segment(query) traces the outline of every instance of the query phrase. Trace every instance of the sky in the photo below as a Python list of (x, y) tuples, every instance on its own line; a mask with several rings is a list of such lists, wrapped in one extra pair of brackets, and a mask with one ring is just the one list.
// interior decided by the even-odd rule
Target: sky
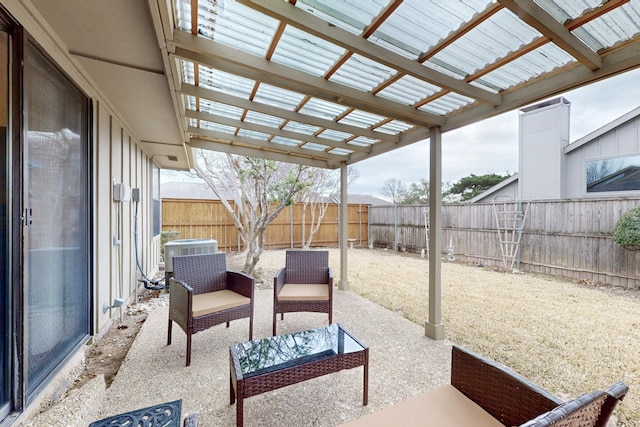
[[(493, 173), (504, 175), (518, 173), (518, 111), (516, 110), (452, 131), (442, 134), (442, 181), (453, 183), (470, 174), (481, 175)], [(581, 88), (552, 97), (563, 96), (570, 102), (570, 141), (572, 142), (596, 130), (632, 110), (640, 106), (640, 68)], [(351, 183), (348, 190), (350, 194), (365, 194), (384, 198), (380, 191), (386, 180), (391, 179), (401, 180), (406, 186), (424, 179), (429, 180), (429, 140), (425, 140), (354, 164), (359, 174), (358, 178)], [(180, 173), (163, 172), (163, 182), (181, 180)]]

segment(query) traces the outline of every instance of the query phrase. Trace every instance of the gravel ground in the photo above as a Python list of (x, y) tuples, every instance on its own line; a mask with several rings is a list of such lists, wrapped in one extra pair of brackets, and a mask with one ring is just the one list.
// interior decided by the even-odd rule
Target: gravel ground
[[(631, 390), (616, 412), (619, 426), (640, 426), (640, 312), (640, 292), (587, 282), (577, 283), (539, 275), (504, 273), (477, 267), (442, 261), (442, 321), (445, 326), (447, 339), (509, 366), (543, 388), (564, 399), (572, 398), (593, 390), (605, 388), (619, 380), (626, 382)], [(348, 251), (348, 276), (352, 291), (422, 326), (427, 318), (428, 296), (428, 260), (416, 255), (376, 249), (361, 248)], [(284, 251), (267, 251), (261, 256), (258, 273), (270, 280), (273, 272), (283, 264)], [(340, 255), (338, 249), (330, 249), (330, 259), (335, 281), (340, 279)], [(230, 256), (230, 264), (241, 265), (237, 256)]]
[[(369, 406), (362, 406), (363, 368), (358, 368), (339, 372), (246, 399), (244, 405), (245, 426), (333, 426), (369, 413), (448, 382), (450, 367), (450, 345), (447, 341), (435, 342), (425, 337), (423, 328), (353, 293), (335, 290), (334, 321), (342, 324), (370, 347)], [(230, 328), (220, 325), (194, 335), (191, 366), (185, 367), (185, 334), (179, 329), (174, 329), (172, 346), (166, 346), (167, 307), (161, 307), (150, 313), (103, 401), (99, 418), (181, 398), (184, 414), (198, 412), (201, 427), (236, 426), (235, 405), (229, 405), (229, 345), (247, 340), (248, 320), (232, 321)], [(256, 290), (254, 339), (271, 336), (272, 289)], [(327, 325), (327, 314), (292, 313), (285, 315), (284, 321), (278, 321), (278, 333), (287, 333)]]
[[(365, 248), (349, 250), (348, 267), (351, 291), (335, 291), (334, 321), (341, 323), (370, 347), (369, 406), (362, 407), (362, 368), (343, 371), (250, 398), (245, 401), (245, 426), (333, 426), (369, 413), (448, 382), (451, 342), (456, 343), (507, 365), (564, 400), (624, 380), (631, 390), (616, 412), (617, 418), (610, 426), (640, 426), (640, 353), (640, 316), (638, 292), (589, 283), (574, 283), (536, 275), (503, 273), (454, 263), (442, 263), (442, 318), (448, 339), (437, 343), (423, 336), (428, 304), (428, 261), (415, 255)], [(94, 419), (176, 399), (183, 399), (183, 413), (199, 412), (201, 426), (235, 426), (235, 406), (229, 406), (228, 345), (247, 340), (248, 320), (233, 321), (228, 329), (221, 325), (194, 335), (191, 367), (185, 367), (185, 334), (175, 327), (172, 346), (166, 346), (167, 295), (163, 295), (154, 306), (132, 346), (111, 387), (107, 389), (100, 409), (96, 410), (104, 390), (96, 386), (94, 406), (83, 410), (97, 413)], [(284, 251), (265, 251), (258, 265), (254, 338), (271, 336), (272, 276), (284, 263)], [(327, 324), (326, 314), (292, 313), (277, 323), (279, 334), (318, 327)], [(330, 261), (336, 283), (340, 279), (339, 250), (330, 248)], [(245, 260), (236, 254), (228, 254), (229, 268), (239, 269)], [(45, 414), (38, 425), (64, 426), (75, 425), (48, 421)], [(86, 397), (84, 387), (77, 392)]]

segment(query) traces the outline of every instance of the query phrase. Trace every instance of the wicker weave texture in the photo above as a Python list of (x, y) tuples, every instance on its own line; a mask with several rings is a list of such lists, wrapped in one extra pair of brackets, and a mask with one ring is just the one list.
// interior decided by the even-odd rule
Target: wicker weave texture
[[(167, 345), (171, 344), (172, 322), (175, 321), (187, 335), (187, 344), (186, 365), (190, 366), (192, 335), (216, 325), (244, 318), (249, 318), (249, 340), (253, 339), (253, 323), (255, 282), (253, 278), (242, 273), (226, 270), (226, 254), (222, 253), (174, 257), (174, 275), (170, 282), (169, 290), (170, 296)], [(223, 290), (228, 289), (250, 298), (250, 303), (245, 305), (197, 317), (193, 317), (192, 303), (193, 295)]]
[(359, 344), (362, 350), (348, 353), (336, 354), (317, 360), (302, 363), (277, 370), (270, 371), (244, 378), (240, 366), (238, 350), (235, 345), (230, 347), (230, 404), (236, 404), (237, 427), (241, 427), (243, 423), (244, 411), (244, 399), (256, 395), (339, 371), (363, 366), (363, 406), (368, 404), (368, 372), (369, 348), (341, 326), (339, 327)]
[(458, 347), (454, 346), (452, 350), (452, 361), (451, 384), (501, 422), (506, 425), (517, 426), (539, 415), (556, 407), (561, 401), (510, 369)]
[(328, 279), (327, 274), (327, 270), (329, 267), (329, 255), (328, 251), (305, 250), (287, 250), (285, 258), (285, 263), (286, 279), (287, 283), (308, 284), (326, 284)]
[(226, 276), (227, 272), (226, 265), (226, 253), (215, 253), (215, 254), (180, 256), (173, 258), (174, 270), (173, 277), (187, 283), (193, 290), (194, 294), (198, 294), (226, 289)]
[(533, 384), (525, 378), (508, 368), (457, 346), (452, 347), (452, 357), (451, 384), (502, 423), (508, 426), (537, 427), (605, 427), (612, 412), (619, 400), (623, 399), (628, 390), (628, 386), (621, 382), (615, 384), (607, 390), (591, 392), (571, 401), (564, 403), (549, 393)]
[[(333, 281), (333, 275), (328, 263), (329, 257), (328, 251), (304, 250), (287, 250), (285, 257), (285, 267), (279, 270), (274, 277), (273, 335), (276, 335), (276, 319), (278, 313), (305, 312), (312, 312), (327, 313), (329, 324), (332, 323)], [(295, 301), (280, 301), (278, 296), (283, 286), (288, 283), (295, 284), (316, 284), (320, 286), (329, 286), (329, 299), (325, 301), (314, 300), (310, 301), (299, 300)]]
[(245, 379), (244, 384), (243, 397), (249, 397), (318, 377), (343, 370), (364, 366), (365, 362), (365, 357), (364, 352), (359, 352), (336, 356), (274, 372)]

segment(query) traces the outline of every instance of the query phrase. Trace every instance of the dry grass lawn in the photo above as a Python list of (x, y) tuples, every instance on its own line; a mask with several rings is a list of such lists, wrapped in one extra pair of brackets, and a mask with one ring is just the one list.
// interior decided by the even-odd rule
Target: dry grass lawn
[[(509, 366), (543, 388), (562, 398), (575, 397), (583, 393), (608, 386), (619, 380), (625, 381), (631, 389), (617, 413), (619, 426), (640, 426), (640, 292), (590, 284), (580, 284), (537, 275), (504, 273), (456, 263), (442, 262), (442, 321), (446, 328), (447, 339)], [(428, 295), (428, 261), (412, 254), (401, 254), (390, 251), (364, 248), (349, 250), (348, 269), (351, 290), (421, 325), (427, 320)], [(261, 257), (257, 271), (266, 286), (270, 286), (274, 271), (284, 264), (284, 251), (266, 251)], [(340, 257), (338, 249), (330, 249), (330, 261), (336, 282), (340, 279)]]

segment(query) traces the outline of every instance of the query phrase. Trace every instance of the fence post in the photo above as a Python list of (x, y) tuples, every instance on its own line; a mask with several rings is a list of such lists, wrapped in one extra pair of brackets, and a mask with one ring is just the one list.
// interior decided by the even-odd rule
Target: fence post
[(397, 251), (398, 246), (399, 242), (398, 243), (399, 238), (398, 233), (398, 215), (399, 217), (398, 204), (394, 205), (394, 246), (392, 250)]
[(291, 204), (290, 207), (290, 248), (293, 248), (294, 246), (294, 241), (293, 222), (293, 214), (294, 216), (293, 208), (293, 204)]
[(359, 231), (359, 245), (362, 246), (362, 209), (361, 211), (362, 205), (360, 204), (358, 204), (358, 209)]

